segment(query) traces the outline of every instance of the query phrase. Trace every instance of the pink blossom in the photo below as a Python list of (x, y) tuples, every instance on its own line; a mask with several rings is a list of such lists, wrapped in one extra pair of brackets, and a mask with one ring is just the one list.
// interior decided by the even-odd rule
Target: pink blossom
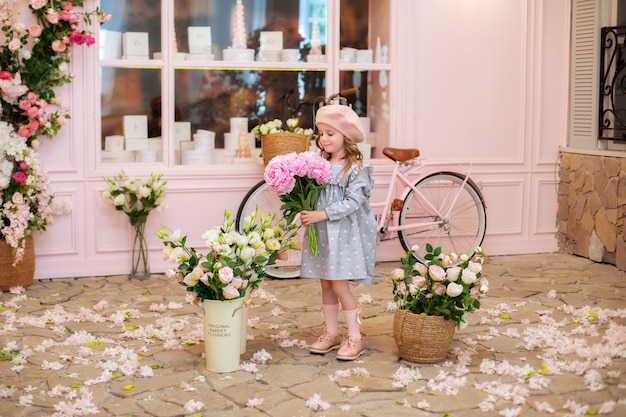
[(222, 295), (228, 300), (236, 298), (240, 296), (239, 291), (233, 286), (229, 284), (230, 285), (228, 285), (222, 289)]
[(20, 137), (27, 138), (29, 137), (31, 133), (30, 129), (26, 126), (20, 126), (17, 133)]
[(435, 281), (443, 281), (446, 277), (446, 271), (441, 267), (437, 265), (430, 265), (428, 269), (429, 274), (431, 278)]
[(6, 71), (0, 71), (0, 80), (11, 80), (12, 78), (12, 76), (10, 72)]
[(71, 33), (69, 37), (70, 41), (71, 42), (75, 44), (81, 45), (86, 41), (85, 36), (84, 34), (76, 30)]
[(18, 166), (21, 171), (26, 171), (28, 168), (28, 164), (24, 161), (20, 161), (18, 165)]
[(25, 110), (25, 114), (29, 117), (33, 117), (37, 115), (39, 111), (40, 110), (36, 107), (30, 107), (26, 109)]
[(63, 41), (59, 40), (54, 40), (56, 41), (53, 41), (51, 46), (54, 52), (63, 52), (65, 51), (67, 46)]
[(92, 35), (88, 34), (86, 34), (84, 35), (85, 39), (85, 43), (87, 46), (91, 46), (91, 45), (95, 44), (95, 39)]
[(34, 24), (28, 27), (30, 28), (28, 29), (31, 36), (36, 37), (40, 36), (42, 32), (42, 28), (41, 26), (37, 24)]
[(45, 6), (48, 0), (30, 0), (30, 5), (32, 9), (36, 10), (40, 9)]
[(219, 273), (218, 271), (219, 278), (221, 282), (226, 284), (231, 282), (233, 280), (234, 274), (232, 268), (228, 267), (222, 267), (224, 268), (220, 268)]
[(446, 293), (447, 287), (440, 283), (439, 282), (435, 282), (432, 287), (434, 293), (438, 295), (442, 295)]
[(8, 45), (9, 50), (12, 51), (16, 51), (20, 48), (21, 44), (20, 40), (16, 38), (16, 39), (11, 40)]
[(20, 100), (18, 104), (18, 107), (22, 110), (26, 110), (30, 108), (31, 106), (31, 102), (28, 100)]
[(54, 9), (50, 8), (47, 13), (46, 18), (47, 19), (49, 23), (56, 24), (59, 22), (59, 15)]
[(12, 197), (11, 201), (15, 204), (17, 205), (21, 205), (23, 203), (24, 199), (23, 195), (20, 193), (19, 192), (15, 192)]

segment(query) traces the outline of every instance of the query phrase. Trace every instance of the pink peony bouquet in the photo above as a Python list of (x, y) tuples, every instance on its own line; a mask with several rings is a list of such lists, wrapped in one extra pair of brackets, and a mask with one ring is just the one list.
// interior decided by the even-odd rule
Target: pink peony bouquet
[[(313, 210), (317, 196), (329, 181), (331, 173), (330, 163), (315, 152), (303, 152), (301, 153), (291, 153), (277, 156), (270, 161), (265, 169), (265, 180), (278, 194), (282, 202), (281, 209), (288, 224), (292, 223), (296, 215), (303, 210)], [(308, 245), (314, 257), (318, 254), (317, 236), (313, 225), (308, 225)]]

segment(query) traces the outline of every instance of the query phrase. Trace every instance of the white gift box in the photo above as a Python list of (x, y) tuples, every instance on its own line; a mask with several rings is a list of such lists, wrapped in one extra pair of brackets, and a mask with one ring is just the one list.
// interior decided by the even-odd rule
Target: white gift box
[(223, 50), (223, 61), (254, 61), (254, 57), (255, 51), (254, 49), (236, 49), (231, 48)]
[(149, 58), (149, 34), (146, 32), (125, 32), (123, 35), (123, 54), (126, 58), (133, 57), (142, 57)]
[(214, 156), (213, 152), (200, 151), (195, 149), (193, 150), (184, 150), (180, 152), (182, 153), (181, 160), (181, 164), (186, 165), (205, 165), (214, 163)]
[(122, 33), (120, 32), (105, 30), (100, 29), (100, 37), (98, 42), (99, 48), (99, 57), (101, 60), (114, 59), (120, 59), (122, 55)]
[(148, 150), (154, 150), (160, 152), (162, 149), (162, 138), (160, 137), (151, 137), (153, 138), (148, 138)]
[(230, 120), (230, 133), (234, 133), (239, 134), (243, 124), (243, 128), (247, 133), (248, 129), (248, 119), (243, 117), (231, 117)]
[(210, 53), (211, 51), (212, 40), (211, 39), (211, 26), (189, 26), (188, 29), (188, 33), (189, 51), (191, 54), (202, 53)]
[(300, 51), (297, 49), (285, 49), (281, 51), (281, 61), (286, 62), (298, 62), (300, 57)]
[(129, 151), (149, 150), (149, 139), (147, 138), (135, 139), (126, 138), (125, 141), (125, 149)]
[(176, 141), (189, 141), (191, 138), (191, 122), (174, 122), (174, 137)]
[(135, 158), (136, 162), (150, 163), (159, 161), (158, 160), (158, 156), (159, 152), (155, 150), (138, 150), (140, 151), (136, 151), (136, 153)]
[(356, 62), (359, 63), (372, 63), (373, 61), (373, 51), (369, 49), (367, 50), (358, 50), (356, 54)]
[(134, 162), (134, 151), (105, 151), (107, 150), (101, 152), (102, 162), (105, 163), (130, 163)]
[(215, 148), (215, 132), (207, 131), (203, 131), (199, 130), (196, 134), (193, 135), (194, 141), (194, 150), (202, 150), (207, 151), (211, 150)]
[(120, 135), (113, 135), (111, 136), (106, 136), (105, 139), (105, 150), (108, 151), (123, 151), (124, 149), (124, 136)]
[(148, 137), (148, 119), (147, 115), (125, 115), (124, 118), (124, 135), (126, 139), (140, 139)]
[(260, 31), (260, 50), (268, 50), (279, 51), (283, 49), (283, 33), (280, 31)]

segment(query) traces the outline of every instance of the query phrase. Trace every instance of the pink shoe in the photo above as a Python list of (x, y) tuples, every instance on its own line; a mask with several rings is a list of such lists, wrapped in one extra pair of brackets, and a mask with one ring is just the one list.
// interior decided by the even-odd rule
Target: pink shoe
[(341, 339), (339, 335), (333, 335), (329, 333), (325, 332), (318, 338), (318, 340), (309, 346), (309, 350), (311, 353), (324, 354), (329, 352), (335, 349), (338, 349), (341, 344)]
[(364, 342), (363, 337), (359, 339), (353, 336), (348, 335), (339, 349), (336, 356), (338, 360), (354, 360), (361, 356), (364, 352)]

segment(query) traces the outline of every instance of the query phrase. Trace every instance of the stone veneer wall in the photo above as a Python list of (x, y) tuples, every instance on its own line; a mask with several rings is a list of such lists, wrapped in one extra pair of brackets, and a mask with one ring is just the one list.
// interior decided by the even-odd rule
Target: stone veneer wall
[(626, 208), (626, 157), (573, 153), (560, 151), (560, 180), (558, 190), (558, 245), (561, 252), (577, 255), (598, 262), (613, 264), (621, 270), (626, 270), (626, 237), (624, 231)]

